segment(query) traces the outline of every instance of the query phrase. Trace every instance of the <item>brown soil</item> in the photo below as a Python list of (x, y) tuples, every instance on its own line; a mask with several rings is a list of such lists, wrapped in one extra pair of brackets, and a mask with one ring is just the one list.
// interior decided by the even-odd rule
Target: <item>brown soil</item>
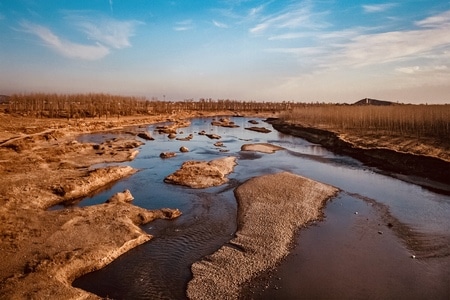
[(223, 246), (215, 253), (192, 265), (193, 278), (188, 285), (187, 294), (190, 299), (237, 299), (244, 284), (263, 271), (274, 267), (281, 259), (287, 255), (295, 233), (299, 228), (320, 217), (320, 212), (325, 202), (337, 192), (336, 188), (290, 173), (285, 172), (276, 174), (260, 176), (249, 180), (236, 189), (235, 194), (238, 200), (238, 230), (235, 237), (227, 244)]
[[(170, 218), (178, 216), (180, 212), (176, 210), (149, 211), (136, 207), (125, 201), (114, 200), (107, 203), (85, 208), (73, 208), (56, 211), (47, 211), (48, 207), (81, 198), (108, 184), (137, 172), (128, 167), (91, 168), (97, 163), (130, 161), (137, 155), (140, 142), (132, 136), (108, 141), (101, 144), (79, 143), (75, 139), (78, 134), (110, 130), (118, 132), (127, 132), (126, 126), (139, 125), (190, 118), (195, 115), (180, 113), (176, 115), (125, 117), (104, 119), (65, 120), (61, 119), (40, 119), (12, 116), (0, 112), (0, 249), (2, 256), (0, 263), (0, 299), (45, 298), (89, 298), (96, 298), (91, 294), (71, 287), (71, 282), (75, 277), (102, 267), (126, 251), (150, 239), (138, 226), (155, 218)], [(278, 220), (284, 219), (291, 214), (289, 209), (278, 213)], [(233, 115), (233, 112), (216, 112), (202, 116), (222, 115)], [(174, 122), (174, 126), (167, 129), (173, 131), (187, 122)], [(437, 146), (436, 153), (448, 152), (447, 148)], [(301, 193), (295, 189), (299, 194), (310, 191), (308, 185)], [(347, 136), (342, 136), (342, 141), (352, 139)], [(448, 174), (448, 169), (443, 168), (442, 173)], [(432, 172), (441, 170), (432, 166)], [(287, 187), (283, 192), (291, 193)], [(125, 195), (115, 197), (127, 199)], [(139, 129), (131, 134), (137, 134)]]
[(162, 117), (125, 118), (108, 120), (68, 120), (34, 119), (14, 117), (0, 113), (0, 249), (2, 256), (0, 267), (0, 299), (17, 299), (30, 298), (37, 299), (54, 298), (62, 299), (79, 298), (95, 298), (95, 296), (72, 287), (71, 282), (77, 277), (94, 270), (101, 268), (126, 251), (149, 240), (151, 238), (137, 226), (146, 223), (156, 218), (174, 218), (181, 214), (178, 210), (163, 210), (151, 211), (136, 207), (117, 198), (126, 198), (118, 196), (109, 203), (83, 208), (72, 208), (56, 211), (45, 210), (54, 205), (77, 200), (111, 183), (136, 172), (132, 167), (118, 167), (90, 168), (95, 164), (109, 162), (121, 162), (133, 159), (138, 152), (137, 147), (143, 144), (132, 135), (128, 138), (114, 139), (99, 144), (87, 143), (79, 143), (75, 139), (78, 134), (112, 129), (124, 131), (124, 126), (146, 124), (167, 120)]
[[(113, 182), (137, 171), (129, 167), (110, 167), (94, 169), (90, 166), (103, 163), (120, 162), (134, 159), (138, 152), (137, 148), (143, 144), (134, 137), (145, 130), (137, 127), (133, 130), (126, 127), (171, 121), (173, 123), (163, 130), (174, 132), (179, 128), (190, 125), (188, 119), (194, 115), (182, 112), (174, 115), (124, 117), (104, 119), (40, 119), (9, 115), (0, 112), (0, 249), (2, 256), (0, 263), (0, 299), (21, 299), (26, 298), (41, 299), (54, 298), (63, 299), (96, 298), (96, 296), (71, 287), (71, 282), (77, 277), (104, 266), (126, 251), (152, 238), (137, 227), (156, 218), (175, 218), (181, 213), (177, 210), (164, 210), (150, 211), (136, 207), (124, 201), (116, 201), (84, 208), (72, 208), (56, 211), (46, 210), (52, 206), (78, 200)], [(114, 139), (98, 144), (76, 142), (78, 134), (109, 131), (120, 133), (129, 133), (129, 138)], [(221, 112), (222, 115), (233, 115), (233, 112)], [(211, 116), (212, 114), (196, 114), (196, 116)], [(127, 198), (122, 195), (114, 198)]]

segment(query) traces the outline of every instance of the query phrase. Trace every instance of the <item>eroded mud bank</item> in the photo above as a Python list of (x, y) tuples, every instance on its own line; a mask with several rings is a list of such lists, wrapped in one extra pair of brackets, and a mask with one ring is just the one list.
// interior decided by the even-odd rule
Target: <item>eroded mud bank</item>
[(303, 138), (313, 143), (319, 144), (336, 153), (353, 157), (370, 166), (378, 168), (383, 172), (396, 177), (405, 181), (420, 185), (427, 188), (448, 194), (450, 194), (448, 187), (450, 183), (450, 163), (441, 159), (433, 157), (402, 152), (397, 151), (385, 148), (362, 148), (341, 139), (338, 134), (325, 130), (286, 123), (280, 119), (271, 119), (269, 121), (276, 130), (283, 133)]
[(129, 203), (133, 198), (129, 192), (116, 195), (106, 203), (84, 208), (72, 207), (55, 211), (46, 210), (51, 206), (68, 202), (85, 197), (96, 190), (133, 174), (138, 171), (128, 166), (112, 166), (92, 168), (94, 164), (129, 161), (134, 158), (141, 143), (131, 135), (127, 138), (115, 138), (99, 144), (76, 142), (74, 134), (63, 130), (52, 130), (14, 138), (0, 144), (0, 171), (2, 184), (0, 188), (0, 248), (2, 255), (0, 270), (0, 299), (45, 299), (98, 298), (94, 295), (72, 287), (71, 283), (77, 277), (105, 266), (125, 252), (151, 239), (151, 237), (137, 226), (158, 219), (173, 219), (182, 213), (175, 209), (146, 210)]

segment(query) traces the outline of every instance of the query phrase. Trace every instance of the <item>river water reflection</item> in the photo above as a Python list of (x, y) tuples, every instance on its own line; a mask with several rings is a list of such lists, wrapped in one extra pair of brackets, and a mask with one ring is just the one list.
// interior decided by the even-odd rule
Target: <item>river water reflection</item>
[[(275, 132), (270, 125), (259, 120), (260, 125), (251, 125), (248, 118), (232, 118), (239, 128), (225, 128), (211, 125), (211, 119), (194, 118), (190, 127), (178, 129), (179, 138), (193, 134), (194, 138), (190, 141), (169, 140), (166, 135), (153, 134), (156, 140), (147, 142), (140, 149), (140, 153), (134, 161), (125, 163), (141, 171), (119, 182), (109, 189), (81, 202), (80, 206), (101, 203), (117, 192), (129, 189), (135, 198), (133, 204), (150, 209), (166, 207), (179, 208), (184, 214), (173, 222), (160, 220), (145, 225), (142, 229), (155, 236), (151, 241), (128, 252), (103, 269), (84, 276), (74, 282), (74, 286), (82, 288), (101, 296), (117, 299), (185, 299), (185, 287), (191, 276), (190, 265), (204, 256), (210, 254), (232, 238), (236, 228), (236, 202), (232, 189), (251, 177), (283, 171), (288, 171), (338, 187), (342, 192), (324, 208), (325, 219), (298, 233), (292, 252), (276, 269), (262, 275), (245, 290), (244, 298), (268, 299), (391, 298), (421, 298), (449, 299), (450, 257), (450, 197), (432, 192), (411, 184), (380, 174), (349, 157), (337, 155), (305, 140)], [(209, 160), (229, 155), (236, 156), (238, 164), (229, 178), (229, 183), (219, 187), (197, 190), (165, 184), (162, 179), (176, 170), (187, 160)], [(242, 144), (267, 142), (286, 148), (273, 154), (240, 151)], [(216, 141), (197, 134), (202, 130), (220, 135), (225, 147), (213, 146)], [(79, 137), (83, 141), (96, 141), (112, 137), (104, 134)], [(259, 133), (243, 129), (251, 126), (260, 126), (272, 129), (271, 133)], [(159, 157), (160, 152), (177, 151), (177, 157), (164, 160)], [(181, 146), (189, 147), (190, 152), (178, 153)], [(153, 133), (155, 124), (147, 128)]]

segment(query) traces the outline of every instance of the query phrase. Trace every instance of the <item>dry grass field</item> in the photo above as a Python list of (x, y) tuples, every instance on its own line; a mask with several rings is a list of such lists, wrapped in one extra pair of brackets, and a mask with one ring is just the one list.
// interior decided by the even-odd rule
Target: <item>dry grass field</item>
[(374, 148), (387, 148), (416, 154), (433, 156), (450, 161), (450, 105), (417, 105), (365, 106), (319, 105), (308, 105), (301, 107), (297, 107), (282, 114), (282, 118), (290, 123), (338, 132), (341, 138), (361, 147)]

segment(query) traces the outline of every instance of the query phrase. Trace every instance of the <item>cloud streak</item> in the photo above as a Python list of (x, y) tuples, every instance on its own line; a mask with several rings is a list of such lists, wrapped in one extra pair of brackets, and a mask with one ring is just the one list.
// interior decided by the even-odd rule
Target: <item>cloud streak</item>
[(219, 22), (215, 20), (211, 21), (213, 22), (213, 25), (219, 28), (221, 28), (225, 29), (229, 27), (227, 24)]
[(113, 19), (105, 18), (95, 22), (81, 18), (79, 18), (76, 25), (80, 30), (87, 34), (88, 38), (92, 40), (97, 41), (112, 48), (119, 49), (126, 48), (131, 46), (130, 38), (134, 35), (135, 26), (142, 23), (135, 21), (118, 21)]
[[(390, 31), (378, 33), (366, 33), (371, 29), (363, 28), (350, 28), (345, 30), (328, 32), (323, 31), (315, 32), (310, 43), (307, 47), (287, 48), (274, 48), (267, 50), (271, 52), (295, 55), (298, 61), (307, 62), (315, 66), (314, 70), (338, 69), (342, 67), (359, 68), (390, 63), (397, 64), (412, 61), (420, 61), (424, 64), (426, 60), (437, 62), (447, 60), (450, 52), (450, 41), (448, 37), (450, 30), (450, 10), (414, 23), (419, 27), (413, 30), (395, 31)], [(288, 34), (280, 35), (280, 39), (301, 38), (301, 34)], [(398, 69), (406, 72), (413, 69)]]
[(293, 30), (301, 28), (316, 29), (322, 29), (330, 25), (326, 23), (318, 20), (320, 16), (325, 14), (328, 12), (316, 13), (312, 12), (312, 8), (308, 1), (305, 3), (295, 4), (289, 6), (281, 12), (264, 17), (254, 26), (248, 30), (253, 34), (262, 34), (270, 30)]
[(395, 3), (387, 3), (385, 4), (366, 5), (362, 5), (363, 11), (366, 13), (379, 13), (384, 12), (398, 5)]
[(90, 42), (82, 43), (77, 43), (59, 36), (50, 29), (44, 26), (26, 21), (19, 22), (21, 27), (25, 32), (35, 35), (44, 43), (44, 45), (65, 57), (76, 59), (89, 60), (99, 60), (110, 54), (112, 49), (121, 49), (131, 47), (130, 39), (134, 34), (136, 26), (143, 23), (135, 21), (121, 21), (106, 17), (102, 17), (96, 16), (88, 17), (68, 12), (64, 19), (74, 28), (79, 31), (84, 33)]
[(56, 35), (49, 29), (43, 26), (24, 21), (20, 23), (23, 30), (36, 36), (40, 38), (48, 48), (50, 48), (61, 55), (70, 58), (74, 58), (86, 60), (96, 60), (100, 59), (104, 57), (110, 53), (109, 49), (103, 45), (99, 43), (92, 45), (86, 45), (74, 43), (66, 40), (62, 39)]
[(403, 31), (394, 31), (374, 34), (362, 35), (355, 37), (348, 43), (341, 46), (340, 52), (334, 59), (338, 58), (341, 64), (351, 65), (356, 67), (398, 61), (403, 61), (411, 59), (424, 58), (431, 56), (438, 56), (444, 52), (441, 50), (450, 48), (450, 41), (447, 36), (450, 31), (450, 21), (443, 16), (450, 15), (450, 11), (418, 22), (416, 23), (422, 27), (415, 30)]
[(178, 31), (186, 31), (190, 30), (194, 28), (192, 20), (189, 19), (187, 20), (176, 22), (176, 24), (173, 28), (173, 30)]

